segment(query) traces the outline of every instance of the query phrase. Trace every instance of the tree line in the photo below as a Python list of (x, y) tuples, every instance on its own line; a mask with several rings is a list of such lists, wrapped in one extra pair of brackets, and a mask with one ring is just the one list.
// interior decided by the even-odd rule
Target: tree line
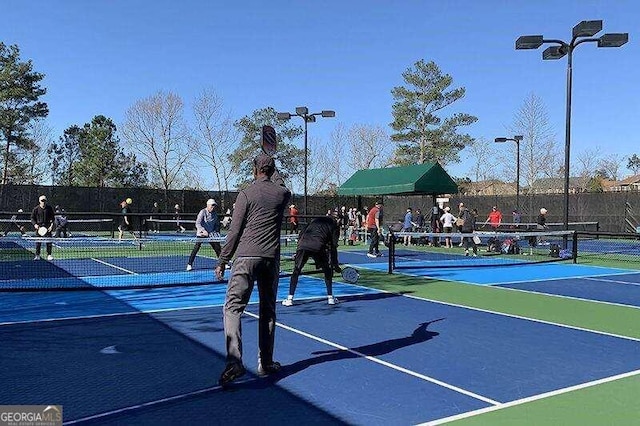
[[(149, 187), (168, 191), (172, 189), (209, 189), (227, 191), (239, 189), (251, 181), (251, 159), (260, 152), (261, 127), (269, 124), (276, 129), (278, 143), (277, 164), (289, 187), (300, 188), (303, 172), (305, 151), (295, 145), (304, 132), (302, 125), (277, 118), (277, 111), (270, 105), (235, 119), (213, 89), (203, 89), (192, 102), (188, 112), (182, 97), (175, 93), (161, 91), (135, 101), (125, 112), (120, 128), (106, 115), (96, 115), (87, 122), (71, 125), (56, 137), (45, 121), (50, 107), (41, 98), (47, 93), (43, 83), (46, 74), (34, 70), (33, 61), (21, 59), (19, 47), (0, 44), (0, 142), (3, 148), (0, 158), (1, 183), (40, 184), (98, 187)], [(479, 118), (453, 109), (453, 105), (466, 96), (466, 88), (454, 86), (452, 75), (443, 73), (435, 62), (419, 60), (402, 73), (404, 85), (392, 88), (392, 121), (387, 125), (355, 124), (349, 127), (337, 122), (327, 141), (310, 140), (308, 175), (310, 194), (332, 194), (354, 170), (439, 161), (444, 166), (461, 161), (461, 153), (465, 148), (476, 164), (468, 177), (478, 180), (499, 175), (504, 180), (514, 180), (512, 146), (496, 154), (492, 152), (493, 146), (484, 139), (473, 137), (464, 130)], [(523, 177), (527, 183), (539, 177), (562, 176), (560, 156), (541, 99), (531, 95), (516, 114), (510, 130), (522, 136)], [(593, 155), (586, 155), (581, 163), (590, 179), (616, 177), (620, 158), (607, 158), (593, 165)], [(498, 158), (505, 169), (490, 171), (488, 158)], [(636, 172), (640, 167), (640, 159), (634, 153), (627, 166)], [(210, 183), (202, 176), (213, 176)]]

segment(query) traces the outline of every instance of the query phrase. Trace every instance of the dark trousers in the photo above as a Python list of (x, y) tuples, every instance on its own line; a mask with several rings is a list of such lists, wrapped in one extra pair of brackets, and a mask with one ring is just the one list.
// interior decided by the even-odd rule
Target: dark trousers
[(380, 238), (379, 233), (377, 228), (369, 228), (368, 230), (370, 237), (370, 244), (368, 252), (371, 253), (379, 254), (379, 244)]
[(246, 257), (238, 257), (234, 262), (228, 284), (225, 303), (223, 312), (227, 354), (227, 363), (242, 363), (242, 332), (241, 317), (249, 301), (255, 282), (257, 282), (259, 294), (259, 361), (264, 365), (273, 362), (275, 327), (276, 322), (277, 268), (278, 262), (272, 258)]
[[(200, 249), (202, 244), (202, 242), (196, 242), (193, 249), (192, 249), (188, 262), (189, 265), (193, 265), (193, 263), (195, 260), (196, 256)], [(221, 252), (221, 244), (218, 242), (209, 242), (210, 246), (212, 247), (215, 252), (217, 257), (219, 257)], [(203, 237), (197, 237), (200, 238), (205, 238)]]
[(295, 256), (295, 263), (292, 275), (290, 280), (289, 295), (294, 295), (296, 290), (299, 277), (304, 266), (310, 257), (314, 259), (316, 266), (321, 268), (323, 272), (328, 296), (332, 296), (332, 283), (333, 271), (330, 265), (328, 255), (326, 251), (319, 252), (315, 251), (310, 251), (302, 249), (297, 249)]
[(473, 252), (475, 255), (477, 252), (477, 246), (472, 236), (467, 236), (463, 233), (462, 241), (464, 248), (468, 251), (470, 245), (472, 246)]

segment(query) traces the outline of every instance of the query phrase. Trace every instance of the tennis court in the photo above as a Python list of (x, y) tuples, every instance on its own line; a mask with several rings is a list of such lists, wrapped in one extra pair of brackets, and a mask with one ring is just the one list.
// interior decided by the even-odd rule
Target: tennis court
[[(340, 251), (340, 261), (357, 266), (363, 274), (358, 286), (334, 282), (334, 293), (342, 302), (335, 306), (327, 306), (323, 279), (315, 276), (301, 276), (294, 307), (279, 306), (276, 357), (284, 366), (282, 374), (266, 379), (257, 378), (257, 302), (255, 294), (244, 321), (244, 360), (250, 374), (224, 392), (217, 384), (225, 356), (222, 313), (226, 285), (213, 282), (212, 259), (203, 247), (196, 271), (183, 272), (184, 257), (176, 256), (175, 265), (151, 251), (145, 255), (63, 259), (46, 262), (20, 261), (27, 270), (34, 266), (53, 269), (21, 276), (27, 282), (44, 278), (42, 274), (58, 273), (55, 279), (77, 280), (85, 287), (96, 286), (94, 291), (0, 291), (0, 333), (4, 348), (0, 368), (5, 385), (0, 392), (2, 404), (20, 404), (29, 401), (63, 404), (65, 423), (110, 424), (254, 424), (408, 424), (457, 422), (477, 424), (524, 424), (523, 406), (534, 414), (527, 423), (585, 424), (584, 419), (628, 419), (638, 415), (637, 405), (625, 406), (626, 396), (640, 387), (640, 334), (610, 323), (623, 312), (625, 321), (640, 319), (640, 310), (628, 299), (624, 306), (544, 295), (542, 290), (513, 291), (510, 287), (580, 280), (634, 280), (638, 276), (625, 269), (557, 263), (510, 267), (403, 269), (387, 275), (388, 258), (369, 259), (362, 246)], [(144, 280), (148, 288), (97, 290), (119, 275)], [(280, 279), (279, 301), (288, 293), (288, 277)], [(588, 310), (599, 326), (579, 320), (582, 312)], [(185, 285), (163, 286), (161, 280), (168, 275)], [(574, 407), (590, 407), (581, 413), (566, 405), (566, 398), (577, 398)], [(602, 399), (602, 391), (617, 402), (612, 406)], [(189, 279), (200, 280), (197, 285), (187, 285)], [(17, 271), (11, 282), (22, 279)], [(534, 302), (543, 300), (544, 310)]]

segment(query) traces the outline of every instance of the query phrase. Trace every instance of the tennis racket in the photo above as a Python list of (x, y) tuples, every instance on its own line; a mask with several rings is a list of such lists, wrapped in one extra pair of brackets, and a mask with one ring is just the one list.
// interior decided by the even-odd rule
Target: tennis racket
[(358, 271), (355, 268), (347, 266), (347, 267), (343, 268), (341, 274), (343, 279), (346, 283), (353, 284), (357, 283), (359, 279), (360, 275)]
[(262, 128), (262, 139), (261, 143), (262, 145), (262, 149), (264, 153), (270, 156), (274, 156), (277, 150), (277, 136), (274, 128), (268, 125), (264, 125)]
[(481, 242), (481, 240), (479, 236), (475, 235), (474, 234), (473, 239), (474, 243), (476, 244), (480, 244)]
[(37, 232), (38, 236), (43, 237), (47, 235), (48, 229), (44, 226), (40, 226), (39, 228), (38, 226)]

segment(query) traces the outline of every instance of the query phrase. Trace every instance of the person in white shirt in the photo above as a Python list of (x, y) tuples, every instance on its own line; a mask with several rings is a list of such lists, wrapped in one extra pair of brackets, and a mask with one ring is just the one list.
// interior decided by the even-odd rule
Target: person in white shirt
[[(443, 225), (443, 232), (446, 234), (452, 234), (453, 226), (457, 218), (451, 214), (449, 206), (444, 208), (445, 213), (441, 216), (440, 220)], [(452, 241), (450, 235), (445, 238), (445, 248), (452, 248)]]

